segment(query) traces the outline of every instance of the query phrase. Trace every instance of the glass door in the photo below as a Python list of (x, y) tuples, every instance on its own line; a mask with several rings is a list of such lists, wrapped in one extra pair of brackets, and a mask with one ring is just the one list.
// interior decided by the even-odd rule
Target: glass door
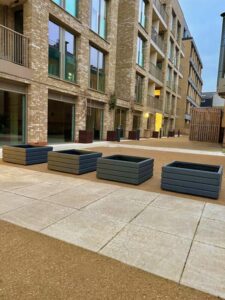
[(75, 141), (74, 140), (74, 129), (75, 119), (74, 121), (75, 115), (75, 105), (70, 103), (57, 101), (53, 100), (49, 100), (48, 103), (48, 142), (51, 143), (62, 143), (66, 142), (66, 143)]
[(94, 140), (102, 140), (102, 135), (103, 117), (103, 109), (88, 107), (87, 109), (86, 128), (87, 131), (93, 131), (94, 135)]
[(117, 108), (115, 114), (115, 130), (119, 128), (120, 128), (120, 137), (123, 138), (125, 137), (126, 123), (126, 110), (124, 109)]

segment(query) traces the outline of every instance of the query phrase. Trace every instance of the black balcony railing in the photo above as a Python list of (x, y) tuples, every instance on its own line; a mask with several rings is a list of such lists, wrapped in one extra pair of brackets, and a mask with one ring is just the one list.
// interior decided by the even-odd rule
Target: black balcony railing
[(162, 70), (157, 66), (152, 63), (150, 63), (149, 72), (149, 73), (160, 81), (162, 82), (163, 77), (162, 72)]
[(151, 38), (154, 42), (159, 48), (162, 52), (165, 52), (165, 44), (163, 39), (159, 34), (153, 26), (152, 29)]
[(153, 0), (153, 4), (154, 4), (157, 10), (160, 14), (165, 22), (166, 24), (167, 22), (167, 20), (168, 16), (164, 6), (163, 5), (160, 0)]
[(29, 39), (23, 35), (13, 30), (2, 25), (0, 25), (0, 59), (6, 60), (16, 64), (21, 65), (25, 67), (28, 67), (29, 63), (29, 50), (28, 52), (29, 44)]
[(149, 95), (148, 94), (147, 103), (147, 107), (151, 110), (149, 111), (156, 112), (162, 112), (163, 110), (163, 102), (161, 98), (156, 97)]

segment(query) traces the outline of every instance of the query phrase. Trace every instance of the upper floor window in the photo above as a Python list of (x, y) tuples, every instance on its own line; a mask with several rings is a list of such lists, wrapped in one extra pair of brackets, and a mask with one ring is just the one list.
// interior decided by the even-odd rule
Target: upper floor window
[(76, 39), (74, 35), (62, 28), (58, 25), (50, 21), (49, 22), (49, 74), (69, 81), (76, 82)]
[(146, 27), (146, 4), (145, 0), (139, 0), (139, 23), (144, 27)]
[(90, 47), (90, 88), (100, 91), (104, 92), (105, 90), (105, 57), (104, 53), (97, 49), (91, 46)]
[(143, 90), (144, 78), (138, 74), (136, 74), (136, 78), (135, 91), (135, 101), (136, 103), (141, 104), (143, 100)]
[(139, 66), (144, 67), (144, 42), (142, 38), (138, 36), (137, 41), (137, 53), (136, 62)]
[(100, 36), (105, 39), (106, 37), (106, 15), (106, 0), (91, 0), (91, 29), (95, 32)]
[(53, 2), (54, 2), (63, 8), (69, 13), (73, 16), (76, 17), (78, 16), (78, 0), (53, 0)]

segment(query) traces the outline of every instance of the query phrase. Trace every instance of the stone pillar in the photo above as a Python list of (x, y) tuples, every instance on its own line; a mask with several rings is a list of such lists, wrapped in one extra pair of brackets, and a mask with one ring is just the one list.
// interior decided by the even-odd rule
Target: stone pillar
[(47, 131), (48, 109), (48, 90), (46, 86), (40, 84), (32, 84), (28, 87), (27, 108), (27, 142), (30, 143), (47, 144)]
[(79, 96), (77, 100), (75, 110), (75, 125), (76, 123), (75, 130), (75, 142), (77, 142), (79, 138), (79, 130), (86, 130), (86, 123), (87, 105), (87, 101), (86, 97)]

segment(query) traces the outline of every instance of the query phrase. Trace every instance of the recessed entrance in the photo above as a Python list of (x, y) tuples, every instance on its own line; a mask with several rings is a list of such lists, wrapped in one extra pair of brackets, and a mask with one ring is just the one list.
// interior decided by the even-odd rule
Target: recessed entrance
[(62, 102), (48, 99), (48, 142), (51, 143), (56, 143), (73, 142), (74, 140), (74, 135), (75, 113), (75, 105), (70, 103)]
[(9, 144), (18, 144), (25, 143), (25, 129), (26, 113), (25, 115), (26, 109), (26, 99), (25, 95), (20, 94), (6, 91), (0, 91), (0, 145)]
[(125, 109), (117, 108), (115, 112), (115, 130), (119, 128), (120, 128), (120, 137), (123, 138), (125, 137), (126, 123), (126, 111)]
[(98, 108), (88, 107), (87, 109), (86, 126), (86, 130), (89, 131), (93, 131), (94, 135), (94, 140), (100, 140), (102, 139), (102, 135), (103, 117), (103, 109)]

